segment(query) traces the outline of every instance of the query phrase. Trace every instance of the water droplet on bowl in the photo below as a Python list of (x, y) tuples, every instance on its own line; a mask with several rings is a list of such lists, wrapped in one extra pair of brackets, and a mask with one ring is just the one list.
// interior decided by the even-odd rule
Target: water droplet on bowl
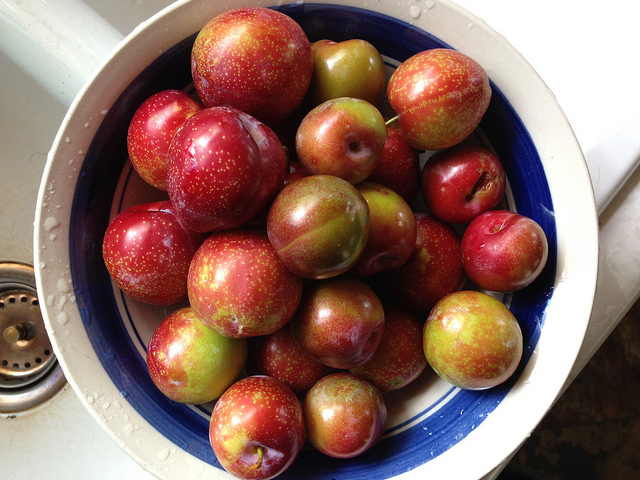
[(124, 432), (129, 436), (130, 436), (139, 429), (139, 427), (131, 423), (127, 423), (124, 427)]
[(45, 231), (50, 233), (52, 231), (60, 225), (60, 223), (57, 218), (53, 217), (54, 216), (50, 216), (45, 219), (44, 223), (44, 227)]
[(169, 456), (170, 452), (168, 448), (165, 448), (158, 452), (157, 457), (160, 460), (166, 460)]
[(69, 293), (71, 292), (71, 288), (69, 283), (66, 279), (62, 278), (59, 278), (57, 284), (57, 291), (60, 293)]
[(64, 312), (59, 312), (56, 317), (57, 322), (61, 325), (66, 325), (69, 321), (69, 316)]

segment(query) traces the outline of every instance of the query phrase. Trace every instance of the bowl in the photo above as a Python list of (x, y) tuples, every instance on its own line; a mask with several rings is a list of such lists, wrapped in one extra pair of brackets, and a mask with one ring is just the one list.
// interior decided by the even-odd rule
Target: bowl
[[(471, 56), (487, 70), (493, 89), (492, 102), (475, 135), (480, 142), (497, 152), (508, 175), (507, 207), (535, 219), (545, 229), (550, 245), (549, 259), (542, 275), (528, 288), (502, 297), (521, 323), (525, 344), (523, 359), (515, 375), (505, 384), (482, 392), (457, 389), (429, 372), (405, 389), (388, 395), (389, 419), (383, 439), (367, 453), (350, 460), (331, 459), (306, 446), (297, 461), (280, 478), (355, 479), (416, 478), (482, 478), (498, 471), (534, 429), (562, 391), (581, 346), (590, 315), (596, 285), (598, 228), (592, 189), (584, 158), (565, 116), (541, 79), (507, 41), (470, 13), (446, 0), (371, 2), (365, 9), (358, 0), (314, 2), (247, 1), (243, 5), (271, 6), (291, 16), (303, 26), (310, 40), (363, 38), (378, 47), (390, 69), (420, 50), (437, 47), (455, 48)], [(208, 441), (208, 426), (212, 405), (181, 405), (168, 400), (153, 384), (146, 369), (145, 350), (154, 328), (175, 308), (148, 306), (125, 297), (112, 282), (101, 258), (101, 241), (110, 219), (127, 206), (156, 199), (159, 193), (138, 178), (127, 159), (126, 132), (133, 113), (149, 95), (166, 88), (190, 89), (190, 49), (197, 32), (208, 20), (228, 8), (226, 1), (178, 1), (142, 24), (123, 40), (76, 97), (56, 136), (41, 183), (36, 212), (34, 245), (37, 286), (47, 329), (67, 379), (93, 417), (123, 450), (158, 478), (230, 478), (217, 461)]]

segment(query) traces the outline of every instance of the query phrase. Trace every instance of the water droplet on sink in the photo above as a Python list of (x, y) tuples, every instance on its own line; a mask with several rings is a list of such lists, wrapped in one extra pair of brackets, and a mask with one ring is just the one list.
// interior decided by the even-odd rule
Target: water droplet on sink
[(410, 7), (410, 11), (409, 12), (411, 17), (415, 19), (419, 18), (422, 12), (422, 8), (418, 5), (415, 4)]
[(426, 3), (426, 7), (427, 9), (431, 9), (435, 7), (435, 0), (427, 0)]

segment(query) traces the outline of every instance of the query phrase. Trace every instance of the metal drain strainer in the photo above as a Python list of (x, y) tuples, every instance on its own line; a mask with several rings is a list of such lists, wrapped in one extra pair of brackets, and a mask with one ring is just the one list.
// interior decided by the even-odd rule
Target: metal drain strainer
[(17, 263), (0, 263), (0, 332), (2, 336), (0, 340), (0, 413), (17, 412), (29, 409), (47, 400), (65, 384), (64, 376), (53, 352), (44, 324), (36, 291), (33, 268), (29, 265)]

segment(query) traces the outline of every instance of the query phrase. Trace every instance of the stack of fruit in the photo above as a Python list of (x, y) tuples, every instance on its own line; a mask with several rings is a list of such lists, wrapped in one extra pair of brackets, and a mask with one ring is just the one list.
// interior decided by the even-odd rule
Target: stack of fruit
[(128, 149), (132, 165), (143, 180), (167, 194), (166, 200), (134, 206), (116, 215), (104, 235), (103, 259), (115, 283), (132, 299), (158, 305), (176, 305), (175, 311), (161, 322), (148, 345), (147, 363), (153, 383), (175, 402), (198, 404), (215, 401), (210, 422), (210, 443), (224, 469), (241, 478), (273, 478), (293, 463), (305, 441), (330, 457), (349, 458), (365, 452), (381, 438), (387, 418), (384, 394), (407, 386), (429, 365), (443, 378), (462, 389), (489, 389), (511, 377), (522, 357), (523, 342), (519, 324), (505, 305), (487, 292), (509, 292), (527, 287), (545, 267), (548, 247), (544, 232), (533, 220), (500, 207), (508, 180), (498, 158), (471, 136), (489, 106), (492, 91), (486, 72), (470, 57), (450, 49), (426, 50), (406, 60), (387, 78), (382, 57), (371, 43), (357, 39), (337, 43), (327, 39), (311, 44), (300, 26), (287, 15), (267, 8), (235, 8), (210, 20), (195, 39), (191, 61), (195, 93), (172, 90), (157, 92), (138, 108), (129, 126)]

